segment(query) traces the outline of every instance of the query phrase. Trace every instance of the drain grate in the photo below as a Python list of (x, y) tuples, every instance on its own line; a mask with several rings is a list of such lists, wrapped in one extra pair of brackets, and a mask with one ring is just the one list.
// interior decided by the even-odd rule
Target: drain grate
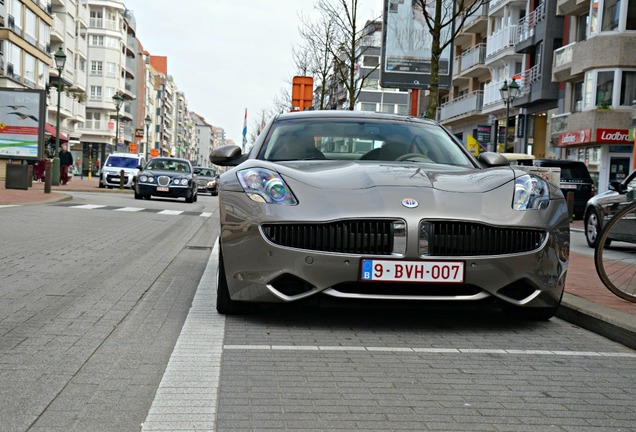
[(210, 250), (214, 247), (210, 246), (196, 246), (189, 245), (185, 246), (185, 249), (198, 250)]

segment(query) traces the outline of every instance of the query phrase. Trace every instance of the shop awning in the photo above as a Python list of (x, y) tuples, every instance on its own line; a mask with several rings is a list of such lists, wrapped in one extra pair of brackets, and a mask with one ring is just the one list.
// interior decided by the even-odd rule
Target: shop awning
[[(54, 139), (57, 135), (57, 132), (55, 127), (47, 123), (45, 125), (45, 132), (51, 135)], [(69, 138), (65, 134), (61, 133), (59, 137), (60, 141), (64, 141), (68, 142)]]

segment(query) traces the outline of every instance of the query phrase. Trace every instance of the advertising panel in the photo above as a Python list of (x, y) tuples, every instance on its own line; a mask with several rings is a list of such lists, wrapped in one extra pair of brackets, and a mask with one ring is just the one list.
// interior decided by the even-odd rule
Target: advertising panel
[(600, 143), (614, 143), (629, 144), (633, 142), (629, 138), (629, 129), (611, 129), (599, 128), (596, 132), (596, 141)]
[[(424, 14), (418, 3), (411, 0), (384, 0), (383, 27), (383, 39), (381, 60), (380, 83), (383, 87), (391, 87), (415, 89), (421, 89), (428, 88), (430, 81), (433, 38), (425, 21)], [(450, 87), (452, 66), (451, 62), (452, 43), (443, 50), (439, 63), (439, 81), (440, 87)], [(441, 43), (447, 41), (452, 33), (452, 26), (446, 26), (442, 32)], [(454, 6), (454, 0), (443, 0), (443, 8), (452, 11)], [(434, 16), (435, 10), (434, 2), (426, 7), (428, 15)], [(448, 16), (449, 12), (443, 12), (441, 16)]]
[(559, 140), (558, 145), (561, 147), (572, 145), (576, 145), (591, 142), (591, 129), (585, 129), (576, 131), (566, 132), (559, 134)]
[(6, 159), (39, 160), (43, 158), (45, 124), (46, 96), (44, 90), (0, 88), (0, 158)]

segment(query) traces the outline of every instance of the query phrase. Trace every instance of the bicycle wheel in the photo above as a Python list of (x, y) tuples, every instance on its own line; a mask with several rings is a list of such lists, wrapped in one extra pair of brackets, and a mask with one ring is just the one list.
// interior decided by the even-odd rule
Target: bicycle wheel
[(616, 295), (631, 302), (636, 302), (636, 200), (623, 208), (612, 217), (599, 235), (594, 254), (596, 269), (600, 279), (607, 288)]

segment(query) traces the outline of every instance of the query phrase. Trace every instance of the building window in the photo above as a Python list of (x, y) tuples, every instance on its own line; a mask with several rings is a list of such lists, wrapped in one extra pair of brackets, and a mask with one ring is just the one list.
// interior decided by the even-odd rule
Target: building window
[(578, 42), (586, 40), (586, 34), (589, 23), (589, 14), (587, 13), (578, 17), (577, 18), (576, 41)]
[(360, 107), (361, 111), (370, 111), (375, 112), (376, 110), (376, 104), (374, 103), (362, 102)]
[(96, 61), (92, 60), (91, 63), (91, 75), (102, 75), (103, 67), (103, 62), (101, 61)]
[(36, 35), (37, 29), (37, 22), (36, 15), (31, 10), (27, 9), (25, 16), (25, 26), (24, 37), (27, 41), (33, 45), (37, 45), (37, 39)]
[(605, 71), (601, 72), (598, 72), (597, 78), (596, 89), (596, 106), (605, 108), (609, 107), (613, 105), (613, 97), (614, 71)]
[(103, 46), (104, 44), (104, 36), (98, 35), (91, 35), (89, 40), (89, 44), (93, 46)]
[(604, 0), (603, 16), (602, 25), (601, 31), (613, 31), (618, 29), (620, 17), (621, 4), (621, 0)]
[(370, 56), (364, 56), (363, 61), (363, 66), (368, 67), (375, 67), (379, 66), (379, 57), (377, 56), (372, 56), (368, 55)]
[(106, 65), (106, 75), (110, 77), (114, 77), (117, 75), (116, 72), (117, 68), (115, 63), (111, 62), (107, 62)]
[(572, 112), (581, 112), (583, 108), (583, 81), (573, 83), (572, 105), (572, 109), (571, 107)]
[(631, 106), (634, 100), (636, 102), (636, 71), (623, 71), (622, 75), (621, 86), (621, 95), (620, 104), (624, 106)]
[(90, 98), (93, 100), (102, 100), (102, 87), (100, 86), (90, 86)]
[(101, 129), (101, 113), (97, 112), (88, 112), (87, 110), (86, 115), (86, 125), (88, 129)]
[(378, 79), (372, 78), (366, 78), (364, 82), (363, 89), (366, 90), (377, 90), (378, 88), (379, 83)]
[(397, 104), (397, 114), (402, 115), (408, 115), (408, 106), (405, 104)]
[(636, 30), (636, 0), (592, 0), (590, 4), (590, 17), (588, 35), (592, 35), (601, 32), (610, 32), (630, 30)]
[(36, 70), (36, 59), (31, 55), (25, 52), (24, 61), (25, 70), (24, 75), (24, 84), (28, 87), (35, 88), (36, 84), (36, 76), (35, 78)]
[(626, 30), (636, 30), (636, 2), (635, 0), (631, 0), (628, 2), (627, 9), (626, 26)]

